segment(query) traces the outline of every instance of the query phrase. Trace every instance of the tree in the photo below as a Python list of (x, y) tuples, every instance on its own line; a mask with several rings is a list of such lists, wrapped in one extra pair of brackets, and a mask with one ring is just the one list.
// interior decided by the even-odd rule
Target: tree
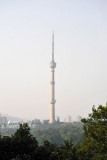
[(39, 145), (43, 145), (44, 141), (47, 140), (51, 143), (55, 144), (59, 146), (63, 143), (64, 140), (68, 140), (68, 141), (72, 139), (75, 144), (82, 143), (83, 139), (83, 126), (81, 122), (80, 125), (76, 126), (78, 124), (74, 123), (76, 124), (70, 123), (72, 124), (62, 124), (64, 125), (60, 124), (58, 127), (55, 123), (53, 129), (52, 126), (48, 126), (48, 129), (47, 126), (45, 128), (42, 126), (41, 130), (32, 129), (32, 133), (34, 137), (35, 136), (38, 141)]
[(13, 147), (12, 146), (13, 142), (11, 137), (9, 137), (3, 136), (5, 137), (1, 137), (0, 140), (0, 160), (8, 160), (12, 159), (14, 155), (13, 151)]
[(83, 143), (78, 147), (77, 152), (79, 159), (80, 160), (107, 160), (107, 106), (103, 106), (101, 105), (96, 109), (95, 110), (95, 106), (93, 106), (91, 115), (90, 113), (89, 116), (89, 118), (83, 118), (82, 121), (84, 124), (84, 131), (85, 137)]
[(14, 147), (13, 149), (15, 153), (15, 156), (19, 159), (23, 159), (23, 160), (25, 159), (30, 160), (28, 159), (33, 159), (33, 157), (37, 150), (38, 146), (37, 140), (30, 134), (30, 129), (27, 123), (23, 123), (25, 124), (20, 124), (19, 128), (12, 137), (12, 138), (14, 141)]
[(39, 146), (38, 151), (35, 157), (36, 160), (58, 160), (58, 149), (57, 145), (53, 144), (52, 145), (49, 141), (45, 141), (43, 145), (41, 146)]
[(63, 141), (65, 142), (60, 146), (60, 152), (58, 153), (59, 157), (59, 160), (77, 160), (76, 151), (76, 149), (71, 139), (70, 141), (67, 140)]

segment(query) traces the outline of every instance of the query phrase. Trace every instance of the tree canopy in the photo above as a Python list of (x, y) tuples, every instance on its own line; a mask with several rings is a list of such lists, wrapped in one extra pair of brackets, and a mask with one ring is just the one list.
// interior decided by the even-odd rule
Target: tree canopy
[(82, 121), (84, 124), (84, 131), (85, 137), (83, 142), (79, 147), (77, 151), (79, 156), (79, 159), (82, 160), (107, 160), (107, 106), (103, 106), (101, 105), (96, 109), (95, 110), (95, 106), (93, 106), (91, 115), (90, 113), (89, 116), (89, 118), (83, 118)]
[[(59, 131), (51, 128), (48, 130), (48, 134), (53, 135), (49, 137), (52, 139), (52, 143), (45, 139), (46, 134), (44, 137), (44, 141), (43, 145), (39, 145), (35, 137), (34, 138), (30, 132), (30, 129), (27, 123), (21, 124), (20, 123), (19, 129), (15, 132), (13, 136), (9, 137), (0, 137), (0, 160), (107, 160), (107, 152), (106, 154), (107, 148), (107, 106), (104, 106), (100, 105), (96, 110), (94, 106), (93, 105), (92, 112), (88, 118), (84, 118), (82, 119), (84, 130), (84, 138), (83, 142), (80, 143), (82, 144), (75, 144), (72, 139), (65, 139), (63, 142), (61, 138), (60, 140), (60, 135), (65, 136), (64, 132), (68, 134), (65, 135), (69, 137), (71, 131), (72, 134), (72, 128), (70, 131), (68, 126), (68, 128), (60, 128), (63, 129)], [(56, 145), (59, 140), (61, 143), (60, 145)], [(65, 130), (68, 129), (69, 131), (69, 135), (67, 131)], [(47, 126), (47, 122), (43, 124)], [(41, 134), (40, 130), (38, 133)]]

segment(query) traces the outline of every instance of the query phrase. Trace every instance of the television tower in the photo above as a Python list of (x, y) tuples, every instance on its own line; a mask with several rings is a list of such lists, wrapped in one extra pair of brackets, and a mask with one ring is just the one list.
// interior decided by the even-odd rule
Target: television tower
[(52, 59), (50, 63), (51, 73), (51, 84), (50, 82), (51, 86), (51, 95), (50, 110), (50, 119), (49, 123), (51, 123), (55, 122), (55, 101), (56, 103), (55, 96), (55, 87), (54, 74), (55, 70), (53, 69), (56, 67), (56, 63), (54, 61), (54, 34), (53, 32), (52, 39)]

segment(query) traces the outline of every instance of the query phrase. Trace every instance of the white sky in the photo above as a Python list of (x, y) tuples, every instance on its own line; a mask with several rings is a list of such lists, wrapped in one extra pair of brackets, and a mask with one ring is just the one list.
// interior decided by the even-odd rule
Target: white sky
[(90, 113), (93, 105), (96, 105), (96, 107), (100, 104), (105, 105), (107, 98), (107, 0), (0, 0), (0, 113), (23, 118), (32, 118), (49, 119), (50, 113), (50, 71), (49, 64), (51, 57), (51, 46), (52, 32), (54, 29), (55, 35), (55, 60), (57, 64), (55, 71), (55, 79), (56, 83), (55, 87), (56, 93), (56, 116), (58, 116), (62, 119), (68, 115), (71, 115), (74, 120), (78, 114), (79, 116), (86, 117)]

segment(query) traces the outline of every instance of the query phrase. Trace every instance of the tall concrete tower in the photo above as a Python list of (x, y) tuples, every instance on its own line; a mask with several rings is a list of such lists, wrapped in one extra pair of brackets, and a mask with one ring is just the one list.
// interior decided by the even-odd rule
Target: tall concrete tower
[(50, 110), (50, 122), (48, 123), (52, 123), (55, 122), (55, 101), (56, 103), (55, 96), (55, 83), (54, 74), (55, 70), (54, 70), (56, 66), (56, 63), (54, 61), (54, 34), (53, 32), (52, 39), (52, 59), (50, 63), (51, 73), (51, 95)]

